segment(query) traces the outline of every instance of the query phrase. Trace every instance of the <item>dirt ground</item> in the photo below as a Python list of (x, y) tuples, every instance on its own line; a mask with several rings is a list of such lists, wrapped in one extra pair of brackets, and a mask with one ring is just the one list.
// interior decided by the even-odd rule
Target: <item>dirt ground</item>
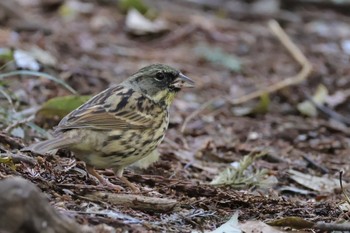
[[(162, 211), (119, 205), (103, 199), (93, 200), (87, 196), (95, 191), (112, 192), (98, 184), (94, 178), (87, 176), (83, 163), (76, 161), (72, 153), (63, 150), (52, 156), (43, 157), (27, 154), (38, 162), (34, 165), (19, 161), (13, 166), (6, 163), (0, 163), (0, 177), (21, 176), (36, 184), (47, 196), (51, 205), (63, 214), (74, 218), (77, 222), (87, 225), (107, 224), (120, 232), (182, 232), (215, 230), (237, 212), (239, 222), (256, 220), (266, 222), (292, 216), (315, 222), (339, 223), (349, 221), (349, 210), (339, 207), (346, 201), (339, 186), (339, 174), (342, 170), (345, 190), (350, 179), (350, 131), (348, 127), (350, 78), (350, 18), (346, 12), (349, 6), (344, 0), (344, 5), (311, 3), (307, 1), (255, 1), (155, 1), (147, 5), (150, 17), (164, 22), (163, 26), (141, 34), (127, 22), (126, 12), (114, 1), (72, 1), (48, 0), (22, 1), (5, 1), (0, 6), (0, 49), (6, 49), (30, 51), (37, 47), (51, 55), (42, 59), (40, 71), (50, 74), (62, 80), (82, 95), (96, 94), (114, 83), (120, 82), (143, 66), (154, 63), (164, 63), (176, 67), (196, 82), (196, 87), (180, 93), (172, 106), (170, 124), (166, 137), (159, 149), (162, 158), (146, 170), (128, 168), (124, 175), (142, 190), (144, 196), (176, 200), (176, 207)], [(39, 106), (51, 98), (71, 94), (67, 89), (48, 79), (17, 75), (0, 81), (0, 86), (13, 100), (12, 106), (1, 94), (0, 153), (16, 154), (21, 147), (43, 139), (59, 121), (58, 117), (44, 118), (37, 116), (28, 120), (9, 120), (6, 114), (14, 109), (18, 112)], [(298, 74), (304, 65), (296, 61), (268, 26), (270, 19), (275, 19), (312, 65), (312, 71), (303, 81), (235, 105), (234, 100), (258, 90), (264, 90)], [(240, 180), (228, 185), (214, 185), (209, 183), (228, 167), (232, 168), (249, 155), (253, 157), (259, 155), (241, 175)], [(327, 98), (318, 107), (318, 114), (312, 117), (303, 115), (298, 109), (298, 105), (315, 94), (320, 83), (328, 90)], [(22, 69), (0, 56), (1, 73)], [(318, 188), (304, 182), (307, 176), (323, 179)], [(109, 170), (102, 172), (111, 182), (122, 185)], [(43, 130), (35, 130), (27, 125), (31, 123)], [(295, 178), (296, 174), (304, 175), (300, 182)], [(20, 134), (12, 132), (21, 127)], [(293, 230), (290, 226), (282, 230)], [(125, 194), (132, 194), (127, 188)]]

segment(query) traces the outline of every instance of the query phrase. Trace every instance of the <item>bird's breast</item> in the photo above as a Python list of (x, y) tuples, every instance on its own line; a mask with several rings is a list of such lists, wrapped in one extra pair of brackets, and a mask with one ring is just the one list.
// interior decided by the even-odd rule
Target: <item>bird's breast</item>
[(111, 168), (119, 166), (127, 166), (147, 156), (154, 151), (164, 138), (169, 122), (169, 116), (168, 111), (163, 111), (154, 116), (154, 123), (149, 127), (145, 129), (119, 129), (108, 131), (97, 131), (86, 129), (81, 129), (75, 130), (81, 137), (81, 142), (74, 145), (69, 148), (73, 151), (78, 158), (98, 168)]

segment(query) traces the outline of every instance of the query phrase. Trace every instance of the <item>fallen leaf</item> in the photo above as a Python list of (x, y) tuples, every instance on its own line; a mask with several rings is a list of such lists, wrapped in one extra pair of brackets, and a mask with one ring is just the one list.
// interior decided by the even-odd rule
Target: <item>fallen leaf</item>
[(334, 94), (327, 96), (326, 101), (327, 105), (332, 108), (333, 108), (341, 104), (342, 104), (349, 98), (350, 94), (350, 89), (347, 89), (343, 90), (339, 90), (334, 93)]
[(211, 233), (224, 233), (222, 232), (231, 233), (240, 233), (242, 232), (238, 225), (238, 213), (236, 212), (227, 222), (223, 224), (219, 227), (216, 229), (210, 232)]
[(5, 62), (9, 62), (9, 61), (13, 60), (13, 53), (11, 49), (7, 48), (0, 48), (0, 60), (1, 60)]
[(166, 22), (160, 19), (155, 19), (157, 20), (152, 21), (145, 17), (138, 11), (134, 9), (130, 9), (127, 14), (125, 23), (127, 31), (131, 34), (141, 36), (141, 35), (154, 34), (161, 33), (167, 30), (168, 30), (168, 26)]
[(22, 69), (26, 69), (34, 71), (38, 71), (40, 70), (40, 66), (39, 64), (33, 56), (28, 52), (21, 50), (15, 50), (13, 55), (14, 57), (15, 62), (17, 66), (18, 67)]
[[(300, 103), (297, 106), (298, 111), (303, 114), (310, 117), (314, 117), (318, 114), (316, 106), (308, 100), (307, 100)], [(323, 105), (325, 102), (328, 95), (328, 89), (323, 84), (319, 84), (312, 98), (315, 103), (321, 105)]]
[(69, 113), (84, 103), (89, 99), (92, 97), (90, 96), (82, 96), (68, 95), (70, 96), (56, 97), (51, 99), (44, 103), (40, 109), (37, 113), (38, 116), (46, 118), (52, 118), (57, 116), (60, 118), (62, 118)]
[(263, 222), (259, 221), (248, 221), (242, 224), (239, 224), (240, 229), (245, 233), (258, 233), (256, 232), (263, 233), (283, 233), (287, 232), (285, 231), (280, 230), (268, 225)]
[(34, 46), (29, 50), (29, 54), (38, 61), (42, 64), (51, 66), (55, 66), (57, 63), (57, 59), (50, 53), (49, 52), (42, 49), (37, 46)]
[(260, 99), (258, 103), (256, 105), (252, 106), (240, 106), (234, 107), (231, 109), (234, 115), (237, 116), (246, 116), (252, 114), (262, 114), (267, 113), (270, 105), (270, 98), (268, 93), (263, 93), (260, 97)]
[(299, 217), (295, 217), (291, 216), (293, 217), (287, 217), (280, 219), (271, 221), (266, 224), (273, 226), (287, 227), (291, 227), (296, 229), (300, 229), (311, 228), (314, 226), (314, 223), (303, 219)]
[(339, 180), (334, 178), (322, 177), (313, 176), (308, 174), (302, 173), (292, 169), (291, 168), (288, 172), (290, 176), (291, 179), (303, 186), (315, 191), (324, 192), (333, 192), (334, 188), (339, 188)]

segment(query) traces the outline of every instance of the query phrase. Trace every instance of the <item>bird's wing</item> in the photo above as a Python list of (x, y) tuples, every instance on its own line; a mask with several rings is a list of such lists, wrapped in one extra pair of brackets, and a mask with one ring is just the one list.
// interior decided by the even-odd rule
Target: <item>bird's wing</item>
[[(116, 86), (117, 87), (110, 88), (94, 97), (77, 109), (72, 112), (63, 119), (55, 130), (55, 133), (59, 133), (65, 130), (82, 128), (100, 130), (129, 129), (145, 129), (151, 126), (154, 122), (155, 116), (149, 112), (145, 113), (139, 106), (150, 105), (154, 104), (153, 102), (139, 93), (126, 87)], [(157, 108), (159, 106), (153, 106), (153, 108)]]

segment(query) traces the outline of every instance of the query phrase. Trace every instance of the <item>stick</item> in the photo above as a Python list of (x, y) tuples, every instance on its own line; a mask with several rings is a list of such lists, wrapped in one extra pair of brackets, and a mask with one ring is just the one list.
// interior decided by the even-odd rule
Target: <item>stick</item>
[(35, 119), (35, 115), (32, 115), (28, 117), (14, 122), (10, 125), (6, 127), (7, 128), (3, 131), (6, 133), (9, 133), (15, 128), (23, 124), (25, 124), (34, 120)]
[(100, 201), (106, 201), (117, 205), (121, 205), (135, 209), (147, 210), (150, 211), (165, 212), (169, 211), (174, 208), (178, 201), (172, 199), (152, 197), (142, 196), (143, 195), (125, 194), (120, 194), (104, 192), (93, 192), (95, 193), (84, 195), (91, 200)]
[(182, 124), (181, 130), (182, 134), (184, 132), (189, 121), (190, 121), (194, 118), (201, 112), (211, 105), (215, 100), (219, 99), (219, 97), (217, 97), (212, 99), (211, 99), (200, 106), (200, 108), (193, 112), (188, 116), (186, 118), (184, 121), (183, 126)]
[(36, 164), (36, 160), (33, 158), (20, 153), (15, 154), (9, 153), (0, 153), (0, 158), (9, 158), (15, 163), (23, 162), (31, 165), (35, 165)]
[(331, 223), (327, 223), (319, 222), (321, 223), (316, 223), (314, 226), (315, 229), (318, 229), (322, 231), (323, 232), (331, 232), (336, 231), (345, 232), (349, 232), (350, 230), (350, 224), (346, 223), (341, 224)]
[(301, 83), (303, 81), (308, 77), (312, 70), (312, 66), (308, 59), (304, 55), (301, 51), (291, 40), (285, 32), (275, 20), (270, 20), (268, 23), (269, 28), (284, 46), (291, 54), (293, 57), (302, 67), (301, 71), (295, 76), (289, 77), (280, 82), (274, 84), (263, 89), (258, 90), (246, 95), (233, 99), (229, 97), (216, 97), (204, 103), (199, 109), (195, 111), (186, 118), (181, 128), (181, 132), (185, 132), (184, 131), (189, 121), (191, 120), (210, 105), (215, 100), (221, 98), (234, 105), (241, 104), (253, 99), (259, 97), (263, 94), (275, 92), (283, 88)]
[(11, 149), (20, 149), (24, 147), (24, 145), (18, 138), (14, 138), (5, 133), (0, 131), (0, 143), (9, 145)]
[(241, 104), (255, 98), (259, 98), (262, 94), (275, 92), (281, 89), (289, 86), (298, 84), (305, 80), (308, 77), (312, 70), (312, 66), (308, 59), (304, 55), (301, 51), (291, 40), (285, 32), (280, 26), (277, 21), (271, 19), (268, 23), (269, 28), (284, 46), (291, 54), (293, 57), (302, 67), (301, 71), (297, 75), (287, 78), (280, 82), (274, 84), (263, 89), (258, 90), (246, 95), (237, 98), (232, 100), (226, 97), (226, 100), (230, 102), (231, 104), (236, 105)]

